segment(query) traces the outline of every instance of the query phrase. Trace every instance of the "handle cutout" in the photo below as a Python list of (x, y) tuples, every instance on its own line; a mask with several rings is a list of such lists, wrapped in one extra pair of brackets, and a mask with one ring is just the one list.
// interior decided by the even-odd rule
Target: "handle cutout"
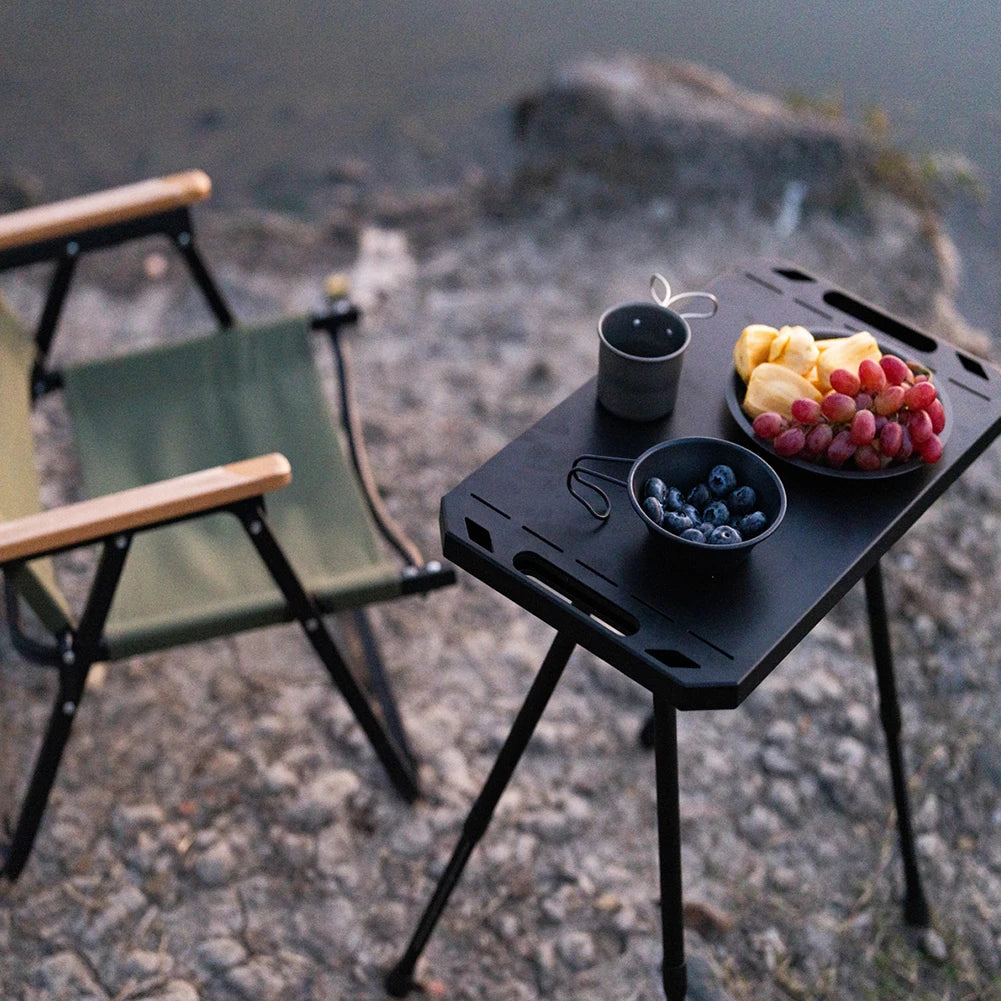
[(679, 651), (671, 649), (647, 649), (646, 654), (656, 659), (666, 667), (677, 669), (700, 669), (701, 665), (684, 654)]
[(830, 290), (823, 294), (824, 302), (863, 323), (874, 331), (879, 331), (889, 335), (915, 349), (925, 353), (933, 353), (939, 345), (932, 338), (859, 300), (840, 291)]
[(515, 556), (513, 561), (514, 567), (531, 580), (542, 586), (565, 602), (579, 609), (604, 627), (621, 636), (631, 636), (639, 630), (639, 622), (634, 616), (568, 573), (532, 551), (522, 551)]

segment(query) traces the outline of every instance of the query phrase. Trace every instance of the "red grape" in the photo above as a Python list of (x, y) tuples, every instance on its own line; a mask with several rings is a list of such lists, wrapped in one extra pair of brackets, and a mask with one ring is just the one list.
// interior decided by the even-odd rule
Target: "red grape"
[(835, 435), (826, 452), (828, 463), (835, 467), (841, 467), (855, 454), (856, 446), (851, 440), (850, 431), (842, 430)]
[(858, 374), (861, 388), (872, 394), (880, 392), (887, 385), (887, 377), (885, 372), (878, 362), (870, 358), (865, 358), (859, 363)]
[(885, 374), (888, 384), (893, 385), (899, 385), (911, 379), (911, 371), (908, 367), (899, 357), (892, 355), (885, 355), (881, 358), (879, 363)]
[(763, 412), (755, 417), (752, 423), (752, 427), (756, 435), (767, 440), (771, 440), (788, 426), (785, 418), (776, 412)]
[(831, 372), (829, 379), (832, 389), (837, 392), (852, 396), (859, 392), (860, 384), (858, 375), (853, 373), (846, 369), (837, 369)]
[(937, 397), (936, 389), (931, 382), (917, 382), (906, 390), (905, 397), (906, 404), (911, 410), (916, 411), (926, 409)]
[(863, 390), (856, 395), (855, 398), (856, 409), (861, 410), (871, 408), (873, 401), (873, 395)]
[(816, 423), (821, 419), (822, 413), (820, 405), (817, 401), (807, 398), (801, 398), (793, 401), (791, 405), (791, 414), (794, 419), (802, 423), (811, 425)]
[(860, 470), (869, 471), (875, 471), (881, 468), (882, 463), (879, 454), (872, 444), (863, 444), (858, 447), (855, 453), (855, 464)]
[(856, 411), (855, 399), (848, 395), (837, 391), (825, 396), (821, 402), (821, 409), (824, 416), (829, 420), (835, 423), (849, 422), (853, 417)]
[(905, 462), (912, 456), (914, 448), (910, 432), (908, 427), (901, 425), (902, 429), (901, 445), (895, 458), (899, 462)]
[(806, 435), (806, 449), (815, 455), (819, 455), (825, 452), (831, 443), (834, 436), (833, 429), (830, 424), (824, 422), (816, 425), (809, 430)]
[(889, 385), (876, 395), (873, 404), (877, 414), (888, 416), (896, 413), (903, 406), (906, 392), (902, 385)]
[(790, 427), (780, 433), (774, 440), (773, 444), (776, 454), (786, 457), (793, 457), (802, 451), (805, 445), (805, 434), (800, 427)]
[(940, 438), (936, 434), (932, 434), (929, 438), (924, 441), (918, 446), (920, 454), (924, 462), (931, 464), (938, 462), (942, 455), (943, 451), (943, 445)]
[(879, 443), (882, 454), (891, 459), (897, 456), (900, 450), (903, 439), (903, 426), (893, 421), (888, 421), (879, 432)]
[(852, 421), (850, 432), (852, 441), (857, 445), (866, 445), (873, 441), (875, 434), (875, 416), (871, 410), (858, 410)]
[(921, 410), (916, 410), (912, 412), (908, 421), (908, 429), (911, 438), (915, 446), (919, 446), (933, 435), (933, 427), (931, 418), (927, 411)]
[(925, 408), (931, 418), (932, 422), (933, 432), (937, 435), (943, 431), (946, 423), (946, 419), (944, 407), (940, 399), (937, 398)]

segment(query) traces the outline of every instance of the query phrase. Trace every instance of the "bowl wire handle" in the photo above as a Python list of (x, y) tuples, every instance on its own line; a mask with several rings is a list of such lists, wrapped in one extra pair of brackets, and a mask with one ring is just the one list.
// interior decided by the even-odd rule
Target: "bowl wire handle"
[[(568, 490), (574, 498), (584, 505), (591, 515), (601, 521), (607, 520), (611, 512), (611, 503), (607, 493), (596, 484), (583, 478), (586, 476), (621, 486), (628, 486), (628, 481), (581, 465), (584, 462), (631, 463), (635, 460), (625, 457), (607, 456), (591, 454), (582, 454), (575, 459), (567, 476), (566, 484)], [(594, 492), (601, 498), (602, 506), (598, 508), (575, 488), (577, 484)]]

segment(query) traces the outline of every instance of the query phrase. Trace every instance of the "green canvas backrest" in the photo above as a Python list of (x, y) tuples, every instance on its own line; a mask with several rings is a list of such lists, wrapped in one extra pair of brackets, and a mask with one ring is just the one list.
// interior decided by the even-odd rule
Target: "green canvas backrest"
[[(4, 299), (0, 296), (0, 453), (2, 457), (2, 473), (0, 477), (0, 519), (6, 520), (36, 513), (41, 509), (38, 473), (30, 420), (31, 408), (30, 379), (35, 353), (33, 340), (13, 313)], [(67, 606), (56, 584), (51, 560), (41, 559), (9, 572), (8, 578), (50, 630), (59, 631), (67, 625)]]
[(0, 515), (6, 520), (40, 511), (39, 484), (30, 425), (30, 377), (35, 353), (33, 341), (4, 300), (0, 297), (0, 435), (2, 439), (4, 471), (0, 483)]

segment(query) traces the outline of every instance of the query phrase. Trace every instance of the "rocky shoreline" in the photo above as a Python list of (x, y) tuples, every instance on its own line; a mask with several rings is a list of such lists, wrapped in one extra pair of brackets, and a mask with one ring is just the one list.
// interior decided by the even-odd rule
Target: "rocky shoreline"
[[(929, 191), (886, 169), (886, 149), (864, 131), (748, 93), (697, 67), (623, 59), (577, 64), (517, 108), (516, 167), (444, 191), (378, 192), (350, 174), (315, 223), (251, 214), (197, 214), (201, 240), (238, 315), (249, 319), (321, 305), (324, 276), (344, 270), (366, 315), (353, 343), (372, 462), (392, 512), (435, 554), (438, 498), (594, 372), (594, 318), (610, 303), (643, 295), (653, 270), (690, 289), (745, 257), (785, 257), (980, 355), (995, 354), (987, 335), (967, 327), (952, 305), (958, 261)], [(0, 994), (15, 1001), (383, 999), (381, 977), (401, 949), (549, 641), (552, 631), (465, 575), (451, 591), (379, 609), (376, 621), (428, 795), (412, 809), (395, 800), (352, 720), (293, 629), (280, 629), (116, 664), (94, 674), (34, 857), (17, 885), (0, 887)], [(884, 559), (920, 859), (936, 921), (933, 935), (912, 934), (899, 916), (899, 861), (861, 592), (852, 591), (738, 711), (680, 717), (685, 888), (693, 999), (1001, 999), (1001, 677), (996, 668), (1001, 450), (993, 446)], [(635, 740), (648, 706), (647, 693), (579, 650), (419, 969), (427, 997), (507, 1001), (521, 998), (655, 1000), (660, 993), (653, 761)], [(63, 358), (88, 356), (195, 330), (206, 318), (176, 263), (147, 246), (84, 261), (57, 348)], [(0, 676), (4, 790), (27, 761), (25, 737), (45, 719), (49, 679), (17, 662), (5, 644)], [(51, 404), (37, 414), (43, 469), (51, 501), (75, 496), (74, 463), (64, 416)], [(4, 293), (28, 313), (40, 303), (41, 275), (3, 279)], [(80, 591), (83, 565), (62, 567), (68, 589)]]

